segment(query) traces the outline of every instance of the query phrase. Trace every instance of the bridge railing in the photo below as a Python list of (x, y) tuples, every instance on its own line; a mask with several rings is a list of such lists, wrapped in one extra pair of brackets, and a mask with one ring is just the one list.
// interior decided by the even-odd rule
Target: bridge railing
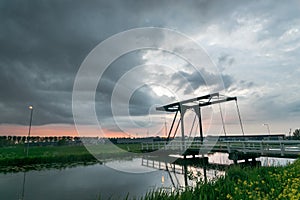
[[(163, 141), (150, 142), (142, 143), (142, 150), (146, 150), (151, 151), (162, 149), (163, 150), (173, 150), (192, 149), (210, 149), (214, 147), (215, 147), (216, 142), (214, 141), (202, 143), (201, 141), (195, 141), (191, 139), (187, 140), (183, 140), (185, 141), (179, 140), (173, 140), (169, 142)], [(225, 146), (222, 148), (226, 148), (226, 146), (222, 145)]]
[(163, 141), (154, 142), (146, 143), (142, 143), (142, 150), (152, 151), (159, 150), (185, 150), (190, 149), (195, 150), (217, 152), (225, 152), (229, 153), (236, 152), (242, 152), (246, 154), (249, 153), (256, 153), (262, 155), (262, 156), (266, 155), (278, 155), (282, 156), (287, 155), (296, 155), (294, 156), (300, 155), (300, 140), (264, 140), (260, 141), (256, 140), (250, 141), (222, 141), (218, 142), (214, 141), (206, 141), (202, 143), (201, 141), (185, 140), (186, 141), (178, 140), (173, 140), (169, 142)]
[(268, 140), (263, 140), (261, 141), (223, 141), (225, 142), (222, 142), (226, 144), (228, 153), (230, 153), (234, 151), (237, 151), (245, 153), (258, 153), (262, 155), (276, 155), (280, 154), (282, 156), (289, 154), (290, 155), (300, 155), (300, 141), (298, 140), (280, 140), (276, 141)]
[(177, 150), (182, 148), (183, 147), (188, 146), (193, 142), (188, 140), (187, 140), (183, 142), (179, 140), (173, 140), (168, 142), (166, 141), (162, 141), (150, 142), (142, 143), (142, 150), (157, 150), (161, 149), (166, 150)]

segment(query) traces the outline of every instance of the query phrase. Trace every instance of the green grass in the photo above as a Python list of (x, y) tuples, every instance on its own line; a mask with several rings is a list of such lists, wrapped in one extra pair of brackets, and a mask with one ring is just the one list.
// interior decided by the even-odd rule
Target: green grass
[[(84, 154), (88, 153), (88, 152), (84, 146), (46, 146), (42, 147), (29, 147), (29, 156), (35, 157), (36, 156), (50, 156), (61, 155), (80, 154)], [(24, 149), (24, 145), (13, 145), (15, 146), (3, 147), (1, 148), (0, 155), (0, 159), (6, 158), (19, 157), (24, 157), (25, 155)]]
[[(21, 167), (27, 165), (41, 164), (58, 163), (63, 163), (86, 162), (97, 162), (97, 160), (104, 160), (108, 158), (116, 157), (125, 155), (128, 151), (139, 152), (140, 144), (125, 144), (117, 145), (121, 148), (117, 148), (113, 145), (102, 144), (100, 145), (91, 145), (86, 147), (93, 153), (93, 155), (87, 150), (85, 146), (35, 146), (29, 147), (29, 154), (27, 158), (24, 149), (24, 145), (16, 145), (5, 147), (0, 148), (0, 171), (7, 170), (8, 168), (15, 167)], [(93, 156), (95, 154), (96, 158)]]
[[(183, 191), (179, 191), (169, 192), (162, 190), (153, 191), (146, 194), (142, 199), (149, 200), (168, 199), (172, 200), (179, 199), (203, 200), (208, 199), (300, 199), (300, 159), (292, 164), (285, 167), (271, 167), (245, 168), (235, 167), (228, 169), (225, 176), (207, 183), (199, 182), (195, 188), (188, 188)], [(4, 147), (0, 148), (0, 171), (10, 170), (14, 169), (19, 170), (22, 166), (31, 165), (55, 163), (60, 163), (93, 162), (97, 161), (84, 146), (56, 146), (34, 147), (29, 147), (29, 156), (26, 158), (24, 151), (24, 145), (13, 145), (15, 146)], [(87, 147), (98, 155), (96, 157), (104, 160), (113, 156), (120, 156), (124, 155), (122, 150), (136, 152), (140, 152), (140, 144), (123, 144), (119, 145), (120, 149), (110, 145), (92, 145)]]
[(207, 183), (199, 182), (195, 188), (188, 188), (184, 191), (167, 192), (162, 190), (154, 191), (147, 194), (141, 199), (149, 200), (170, 199), (168, 200), (183, 199), (198, 200), (221, 199), (241, 199), (245, 200), (250, 199), (300, 199), (300, 162), (299, 158), (296, 162), (285, 167), (271, 167), (249, 168), (245, 168), (235, 167), (228, 169), (225, 176)]

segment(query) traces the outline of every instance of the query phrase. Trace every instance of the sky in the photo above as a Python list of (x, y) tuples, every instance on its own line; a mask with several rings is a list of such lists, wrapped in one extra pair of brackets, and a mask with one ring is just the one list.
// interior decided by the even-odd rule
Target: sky
[[(189, 98), (219, 92), (226, 96), (237, 96), (243, 124), (246, 134), (267, 134), (267, 128), (264, 123), (268, 124), (271, 132), (288, 134), (290, 129), (300, 128), (300, 89), (300, 2), (291, 0), (287, 2), (270, 0), (244, 1), (217, 1), (211, 0), (185, 1), (94, 1), (26, 0), (22, 1), (4, 0), (0, 2), (0, 111), (0, 135), (27, 135), (30, 114), (29, 105), (33, 105), (32, 135), (115, 136), (126, 137), (161, 136), (165, 134), (165, 123), (169, 129), (174, 115), (156, 112), (154, 107)], [(72, 106), (74, 96), (74, 84), (82, 65), (97, 46), (113, 36), (133, 29), (155, 27), (173, 31), (191, 39), (201, 47), (211, 62), (200, 66), (196, 71), (189, 62), (178, 55), (159, 49), (138, 49), (119, 56), (108, 65), (99, 80), (95, 93), (94, 103), (81, 101), (80, 111), (84, 112), (89, 107), (94, 105), (99, 126), (91, 123), (88, 115), (84, 116), (85, 120), (80, 123), (76, 123)], [(205, 135), (222, 134), (220, 113), (218, 105), (202, 109)], [(229, 102), (222, 106), (227, 134), (241, 134), (235, 103)], [(170, 39), (168, 35), (150, 34), (139, 40), (148, 39), (160, 45), (170, 46), (179, 44), (181, 50), (192, 47), (180, 41)], [(193, 112), (187, 112), (186, 121), (187, 136), (194, 117)], [(125, 48), (128, 42), (126, 38), (113, 47), (115, 51)], [(99, 53), (98, 63), (105, 56)], [(222, 85), (215, 82), (222, 78)], [(113, 53), (110, 48), (108, 52)]]

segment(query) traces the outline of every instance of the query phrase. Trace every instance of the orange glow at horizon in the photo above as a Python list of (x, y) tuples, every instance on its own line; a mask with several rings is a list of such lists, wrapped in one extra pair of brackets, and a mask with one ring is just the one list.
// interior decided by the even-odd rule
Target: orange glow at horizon
[[(90, 137), (97, 137), (95, 136), (103, 137), (103, 133), (104, 133), (104, 137), (125, 137), (125, 134), (122, 132), (116, 132), (105, 129), (102, 129), (101, 135), (99, 132), (101, 132), (96, 128), (87, 126), (83, 126), (84, 134), (85, 135), (79, 135), (76, 129), (75, 125), (61, 124), (50, 124), (48, 125), (32, 126), (31, 131), (31, 136), (41, 136), (39, 137), (48, 136), (57, 136)], [(0, 125), (0, 135), (5, 136), (27, 136), (28, 134), (28, 126), (22, 125), (4, 124)]]
[[(164, 121), (163, 123), (151, 127), (150, 130), (147, 128), (129, 129), (125, 132), (121, 131), (113, 131), (108, 129), (102, 128), (100, 131), (99, 127), (84, 125), (79, 126), (80, 133), (79, 134), (74, 124), (51, 124), (35, 126), (32, 126), (31, 131), (31, 136), (57, 136), (90, 137), (146, 137), (150, 136), (154, 137), (156, 136), (165, 137)], [(209, 117), (202, 119), (202, 126), (204, 135), (214, 135), (223, 134), (222, 130), (222, 123), (220, 118), (213, 118), (213, 119)], [(0, 124), (0, 135), (11, 136), (28, 136), (28, 125), (6, 124)], [(190, 132), (192, 124), (194, 117), (194, 112), (186, 113), (185, 120), (185, 135), (198, 136), (199, 134), (199, 128), (198, 119), (196, 119), (192, 134)], [(226, 131), (231, 134), (237, 132), (234, 127), (235, 126), (239, 127), (238, 121), (236, 120), (236, 116), (227, 115), (225, 121), (226, 125)], [(171, 124), (173, 119), (170, 118), (167, 122), (167, 133), (169, 132)], [(180, 128), (177, 132), (176, 136), (181, 136), (181, 131)], [(175, 133), (173, 128), (172, 135)], [(178, 121), (177, 119), (176, 125)]]

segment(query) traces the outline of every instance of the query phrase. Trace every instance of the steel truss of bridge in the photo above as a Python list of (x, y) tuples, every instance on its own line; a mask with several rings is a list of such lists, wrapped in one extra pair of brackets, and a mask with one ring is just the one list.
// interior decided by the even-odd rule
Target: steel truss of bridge
[[(224, 135), (226, 138), (226, 130), (221, 107), (220, 104), (230, 101), (235, 101), (241, 129), (241, 133), (240, 137), (247, 138), (244, 131), (239, 108), (237, 102), (237, 97), (230, 97), (216, 93), (205, 95), (177, 102), (155, 108), (157, 109), (155, 110), (175, 113), (175, 115), (168, 134), (167, 140), (162, 142), (142, 143), (142, 150), (148, 152), (152, 152), (152, 154), (160, 154), (164, 155), (174, 153), (185, 156), (190, 155), (202, 155), (215, 152), (228, 153), (230, 159), (235, 161), (240, 160), (247, 160), (251, 158), (254, 159), (261, 156), (270, 157), (298, 158), (300, 155), (300, 141), (284, 140), (269, 140), (253, 140), (249, 139), (241, 141), (220, 141), (217, 136), (215, 139), (204, 141), (202, 123), (201, 109), (206, 106), (210, 106), (215, 104), (219, 104), (220, 113), (222, 121)], [(195, 140), (195, 138), (189, 139), (190, 137), (185, 136), (186, 131), (184, 121), (184, 116), (187, 110), (192, 109), (195, 113), (195, 117), (192, 126), (191, 133), (197, 116), (199, 126), (200, 140)], [(181, 137), (175, 137), (180, 124), (181, 130)], [(176, 119), (178, 114), (180, 115), (179, 121)], [(176, 128), (175, 125), (176, 121), (178, 122)], [(173, 132), (173, 137), (170, 136)]]

